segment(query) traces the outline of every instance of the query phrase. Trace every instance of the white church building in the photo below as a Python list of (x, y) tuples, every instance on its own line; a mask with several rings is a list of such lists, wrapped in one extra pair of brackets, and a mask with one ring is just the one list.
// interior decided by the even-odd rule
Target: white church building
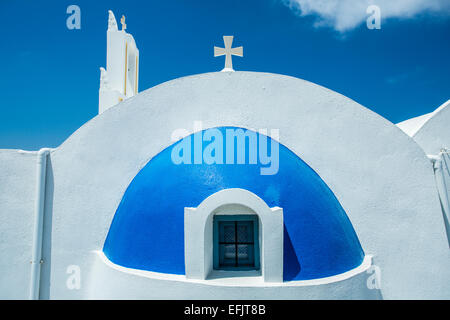
[(279, 74), (233, 71), (232, 55), (243, 56), (243, 47), (232, 48), (233, 36), (224, 37), (225, 48), (214, 47), (214, 56), (225, 55), (225, 70), (179, 78), (139, 92), (139, 51), (132, 35), (127, 33), (124, 16), (121, 31), (111, 10), (108, 23), (106, 69), (101, 68), (98, 115), (82, 126), (57, 148), (37, 151), (0, 150), (0, 299), (450, 299), (450, 293), (450, 156), (450, 100), (430, 114), (395, 124), (341, 94), (304, 80)]

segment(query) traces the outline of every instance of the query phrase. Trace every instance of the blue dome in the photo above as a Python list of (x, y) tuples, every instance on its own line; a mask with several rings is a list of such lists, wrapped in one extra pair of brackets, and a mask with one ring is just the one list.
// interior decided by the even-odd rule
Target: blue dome
[[(117, 209), (103, 248), (105, 254), (112, 262), (125, 267), (172, 274), (185, 274), (184, 243), (184, 207), (196, 207), (207, 197), (221, 190), (231, 188), (240, 188), (253, 192), (266, 202), (269, 207), (283, 207), (284, 229), (284, 265), (283, 276), (285, 281), (320, 278), (339, 274), (359, 266), (363, 261), (364, 253), (350, 221), (342, 207), (332, 192), (318, 174), (296, 155), (283, 145), (273, 141), (279, 148), (279, 171), (273, 175), (261, 175), (260, 167), (268, 167), (258, 160), (256, 164), (243, 164), (173, 164), (172, 152), (183, 140), (170, 146), (150, 160), (136, 176), (128, 187)], [(224, 137), (223, 145), (227, 145), (225, 130), (233, 127), (219, 127)], [(248, 142), (245, 147), (248, 156)], [(257, 133), (258, 140), (261, 135)], [(268, 144), (272, 141), (269, 137)]]

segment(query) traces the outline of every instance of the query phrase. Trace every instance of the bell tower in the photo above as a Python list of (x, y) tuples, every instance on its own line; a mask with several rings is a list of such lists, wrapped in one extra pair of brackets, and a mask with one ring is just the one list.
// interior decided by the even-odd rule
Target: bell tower
[(107, 61), (106, 70), (101, 66), (99, 97), (99, 114), (114, 105), (138, 93), (139, 69), (139, 51), (132, 35), (126, 32), (125, 15), (120, 20), (123, 29), (119, 30), (113, 11), (109, 10), (107, 37)]

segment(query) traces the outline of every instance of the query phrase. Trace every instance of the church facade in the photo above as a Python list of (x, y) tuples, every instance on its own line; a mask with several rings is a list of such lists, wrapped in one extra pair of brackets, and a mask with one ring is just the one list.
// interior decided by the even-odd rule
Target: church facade
[(60, 147), (32, 152), (17, 150), (0, 150), (0, 252), (0, 298), (7, 299), (450, 299), (449, 201), (450, 185), (448, 148), (450, 144), (450, 101), (432, 113), (396, 125), (341, 94), (301, 79), (277, 74), (233, 71), (230, 54), (242, 55), (242, 48), (232, 48), (232, 37), (224, 37), (225, 48), (215, 48), (215, 55), (227, 55), (224, 71), (182, 77), (138, 93), (139, 51), (131, 34), (117, 27), (115, 16), (110, 11), (107, 35), (107, 67), (101, 69), (98, 115), (76, 131)]

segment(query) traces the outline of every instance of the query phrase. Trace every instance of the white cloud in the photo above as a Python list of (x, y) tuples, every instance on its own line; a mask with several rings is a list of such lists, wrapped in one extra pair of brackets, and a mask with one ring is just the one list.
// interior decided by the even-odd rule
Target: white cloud
[(315, 15), (318, 19), (314, 22), (316, 27), (329, 26), (340, 32), (344, 32), (354, 28), (365, 22), (368, 16), (366, 10), (369, 5), (376, 5), (380, 8), (382, 22), (388, 18), (411, 18), (422, 13), (437, 13), (450, 15), (450, 0), (281, 0), (298, 14), (301, 16)]

